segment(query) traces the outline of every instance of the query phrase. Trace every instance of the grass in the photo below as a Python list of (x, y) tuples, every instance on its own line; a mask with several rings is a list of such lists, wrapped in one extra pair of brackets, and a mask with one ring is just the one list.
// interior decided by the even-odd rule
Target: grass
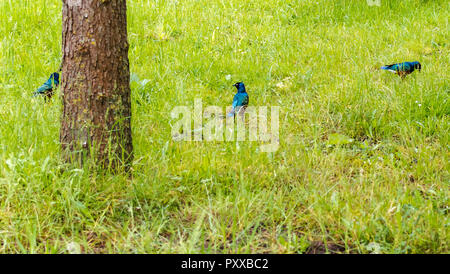
[[(0, 253), (286, 253), (313, 252), (317, 245), (326, 252), (361, 253), (449, 253), (449, 48), (449, 1), (381, 0), (381, 7), (368, 6), (366, 1), (292, 0), (241, 0), (128, 1), (128, 24), (132, 78), (133, 132), (135, 155), (132, 179), (123, 174), (110, 174), (88, 164), (80, 169), (60, 162), (59, 129), (61, 102), (57, 95), (48, 105), (29, 95), (59, 67), (61, 55), (61, 0), (16, 1), (2, 0), (0, 7)], [(274, 153), (258, 152), (259, 142), (242, 142), (238, 148), (234, 142), (175, 142), (171, 140), (171, 109), (179, 105), (193, 106), (194, 98), (202, 98), (204, 105), (229, 106), (234, 92), (232, 83), (245, 81), (253, 106), (280, 106), (280, 149)], [(423, 66), (421, 73), (415, 72), (402, 81), (399, 76), (375, 69), (382, 64), (419, 60)]]

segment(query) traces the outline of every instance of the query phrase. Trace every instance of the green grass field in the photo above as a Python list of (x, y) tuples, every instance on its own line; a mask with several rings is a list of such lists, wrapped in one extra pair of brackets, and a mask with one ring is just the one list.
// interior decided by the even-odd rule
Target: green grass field
[[(366, 253), (449, 253), (449, 112), (449, 2), (442, 0), (381, 0), (381, 6), (369, 6), (365, 0), (247, 0), (128, 0), (128, 30), (130, 46), (133, 139), (135, 155), (132, 177), (104, 172), (91, 163), (82, 168), (64, 165), (60, 159), (59, 132), (61, 109), (60, 90), (50, 103), (44, 104), (43, 98), (32, 98), (31, 93), (59, 68), (61, 57), (61, 0), (0, 0), (0, 253), (296, 253), (319, 252)], [(238, 81), (245, 81), (252, 106), (280, 106), (280, 148), (274, 153), (260, 153), (258, 142), (198, 142), (174, 142), (171, 138), (171, 108), (182, 105), (193, 106), (194, 98), (201, 98), (204, 105), (230, 106), (235, 90), (231, 85)], [(376, 69), (382, 65), (415, 60), (422, 62), (422, 71), (411, 74), (403, 81), (394, 74)]]

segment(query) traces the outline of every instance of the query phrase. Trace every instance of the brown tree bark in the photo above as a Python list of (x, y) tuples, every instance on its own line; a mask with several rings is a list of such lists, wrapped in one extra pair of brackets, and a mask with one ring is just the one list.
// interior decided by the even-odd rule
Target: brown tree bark
[(127, 32), (126, 0), (63, 0), (62, 75), (62, 81), (61, 85), (63, 105), (63, 110), (61, 122), (60, 137), (64, 158), (68, 162), (81, 161), (85, 156), (89, 156), (105, 167), (110, 166), (115, 168), (121, 165), (129, 166), (133, 157), (131, 126), (131, 106), (129, 78), (130, 78), (129, 68)]

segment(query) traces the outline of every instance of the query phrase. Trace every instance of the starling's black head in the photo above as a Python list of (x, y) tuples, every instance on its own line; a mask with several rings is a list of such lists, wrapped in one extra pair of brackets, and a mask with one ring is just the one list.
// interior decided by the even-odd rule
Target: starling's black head
[(59, 77), (59, 73), (58, 73), (54, 72), (56, 73), (52, 73), (51, 78), (52, 76), (55, 85), (58, 86), (59, 84), (59, 80), (60, 82)]
[(420, 73), (421, 70), (421, 64), (419, 62), (415, 62), (414, 67), (414, 68), (419, 70)]
[(238, 92), (245, 92), (246, 90), (245, 91), (245, 86), (243, 82), (238, 82), (233, 85), (233, 86), (237, 88)]

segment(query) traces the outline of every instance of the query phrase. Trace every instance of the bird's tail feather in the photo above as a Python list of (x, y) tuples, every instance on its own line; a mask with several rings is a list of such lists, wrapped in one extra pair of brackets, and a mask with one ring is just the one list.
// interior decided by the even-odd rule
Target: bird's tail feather
[(398, 72), (390, 66), (383, 66), (379, 69), (386, 70), (391, 72), (395, 72), (393, 73)]

